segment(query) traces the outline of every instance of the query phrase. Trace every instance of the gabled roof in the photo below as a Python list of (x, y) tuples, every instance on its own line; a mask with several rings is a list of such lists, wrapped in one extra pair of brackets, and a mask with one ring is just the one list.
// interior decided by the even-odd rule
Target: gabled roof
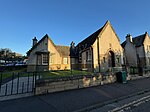
[(126, 44), (126, 41), (125, 41), (120, 45), (124, 48)]
[[(104, 25), (104, 26), (99, 29), (88, 37), (81, 42), (75, 47), (79, 48), (79, 46), (81, 50), (84, 49), (91, 47), (91, 44), (92, 46), (98, 37), (100, 33), (101, 35), (102, 33), (108, 24), (110, 24), (110, 26), (111, 26), (114, 33), (116, 34), (113, 28), (110, 23), (110, 21), (107, 21)], [(119, 41), (120, 41), (117, 35), (116, 35)]]
[(139, 46), (143, 45), (143, 44), (146, 34), (143, 34), (139, 36), (133, 38), (133, 43), (135, 46)]
[[(102, 28), (101, 28), (94, 33), (85, 39), (77, 45), (77, 47), (81, 47), (81, 50), (83, 48), (84, 50), (85, 46), (87, 48), (91, 46), (92, 44), (93, 46), (93, 44), (101, 31), (102, 31)], [(84, 49), (83, 46), (82, 45), (84, 45)]]
[[(33, 49), (35, 49), (45, 38), (49, 38), (49, 36), (47, 34), (36, 44), (28, 51), (27, 50), (27, 55), (29, 55)], [(53, 43), (53, 42), (52, 41), (52, 43)]]
[[(68, 46), (55, 45), (48, 35), (46, 34), (39, 42), (30, 49), (27, 53), (28, 56), (32, 51), (34, 49), (46, 38), (48, 38), (53, 45), (61, 56), (69, 56), (69, 53), (70, 49), (69, 51), (70, 47)], [(44, 52), (42, 51), (36, 51), (39, 52)]]
[[(145, 39), (147, 32), (146, 33), (135, 37), (134, 36), (132, 40), (133, 42), (132, 43), (137, 47), (141, 46), (141, 44), (142, 46)], [(125, 41), (121, 44), (123, 48), (125, 47), (126, 43), (126, 41)]]

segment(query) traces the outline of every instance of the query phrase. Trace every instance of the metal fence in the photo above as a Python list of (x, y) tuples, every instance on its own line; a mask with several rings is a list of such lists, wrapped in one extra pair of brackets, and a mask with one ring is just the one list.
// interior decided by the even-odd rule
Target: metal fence
[(145, 74), (150, 73), (150, 68), (148, 67), (128, 67), (127, 69), (129, 70), (127, 70), (129, 74), (140, 74), (138, 75), (142, 74)]
[(22, 94), (27, 93), (31, 93), (33, 92), (34, 94), (35, 87), (35, 83), (38, 77), (37, 78), (36, 73), (1, 73), (0, 76), (0, 97), (5, 96), (11, 95)]

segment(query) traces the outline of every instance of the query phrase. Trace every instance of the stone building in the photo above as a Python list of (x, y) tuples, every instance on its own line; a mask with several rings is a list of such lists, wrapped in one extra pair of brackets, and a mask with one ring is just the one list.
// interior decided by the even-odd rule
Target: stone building
[(146, 33), (145, 31), (145, 34), (140, 35), (133, 38), (132, 37), (129, 33), (126, 37), (126, 39), (122, 44), (122, 46), (124, 49), (126, 60), (126, 65), (130, 67), (132, 66), (137, 67), (137, 66), (140, 67), (149, 67), (150, 65), (150, 38), (147, 31)]
[(69, 46), (65, 46), (55, 45), (52, 40), (51, 40), (47, 34), (39, 41), (36, 38), (36, 36), (33, 40), (33, 45), (32, 47), (27, 53), (28, 58), (27, 69), (28, 72), (39, 71), (58, 70), (70, 69), (70, 58), (69, 54), (70, 54)]
[(104, 26), (79, 43), (78, 44), (76, 47), (73, 41), (71, 44), (70, 51), (71, 64), (71, 68), (74, 69), (78, 69), (91, 71), (98, 72), (105, 72), (109, 70), (111, 69), (109, 68), (115, 68), (122, 67), (123, 61), (123, 49), (120, 44), (120, 41), (112, 26), (109, 21), (107, 21)]

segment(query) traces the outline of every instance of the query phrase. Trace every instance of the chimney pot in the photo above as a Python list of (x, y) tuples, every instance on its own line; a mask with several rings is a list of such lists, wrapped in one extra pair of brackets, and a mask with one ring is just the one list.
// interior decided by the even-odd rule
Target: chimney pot
[(134, 42), (132, 40), (132, 36), (129, 34), (127, 34), (126, 39), (127, 43), (129, 41), (130, 42)]
[(33, 46), (37, 44), (38, 40), (37, 41), (36, 37), (34, 37), (33, 42)]

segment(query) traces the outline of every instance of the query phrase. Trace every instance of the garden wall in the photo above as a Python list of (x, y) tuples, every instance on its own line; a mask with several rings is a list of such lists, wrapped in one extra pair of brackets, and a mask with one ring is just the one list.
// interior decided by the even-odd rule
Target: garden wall
[(36, 89), (35, 93), (36, 95), (50, 93), (62, 91), (74, 89), (86, 88), (89, 87), (101, 85), (115, 82), (116, 80), (116, 75), (112, 74), (108, 75), (95, 74), (97, 75), (92, 76), (94, 75), (78, 76), (67, 77), (55, 79), (42, 79), (37, 81), (36, 84)]

